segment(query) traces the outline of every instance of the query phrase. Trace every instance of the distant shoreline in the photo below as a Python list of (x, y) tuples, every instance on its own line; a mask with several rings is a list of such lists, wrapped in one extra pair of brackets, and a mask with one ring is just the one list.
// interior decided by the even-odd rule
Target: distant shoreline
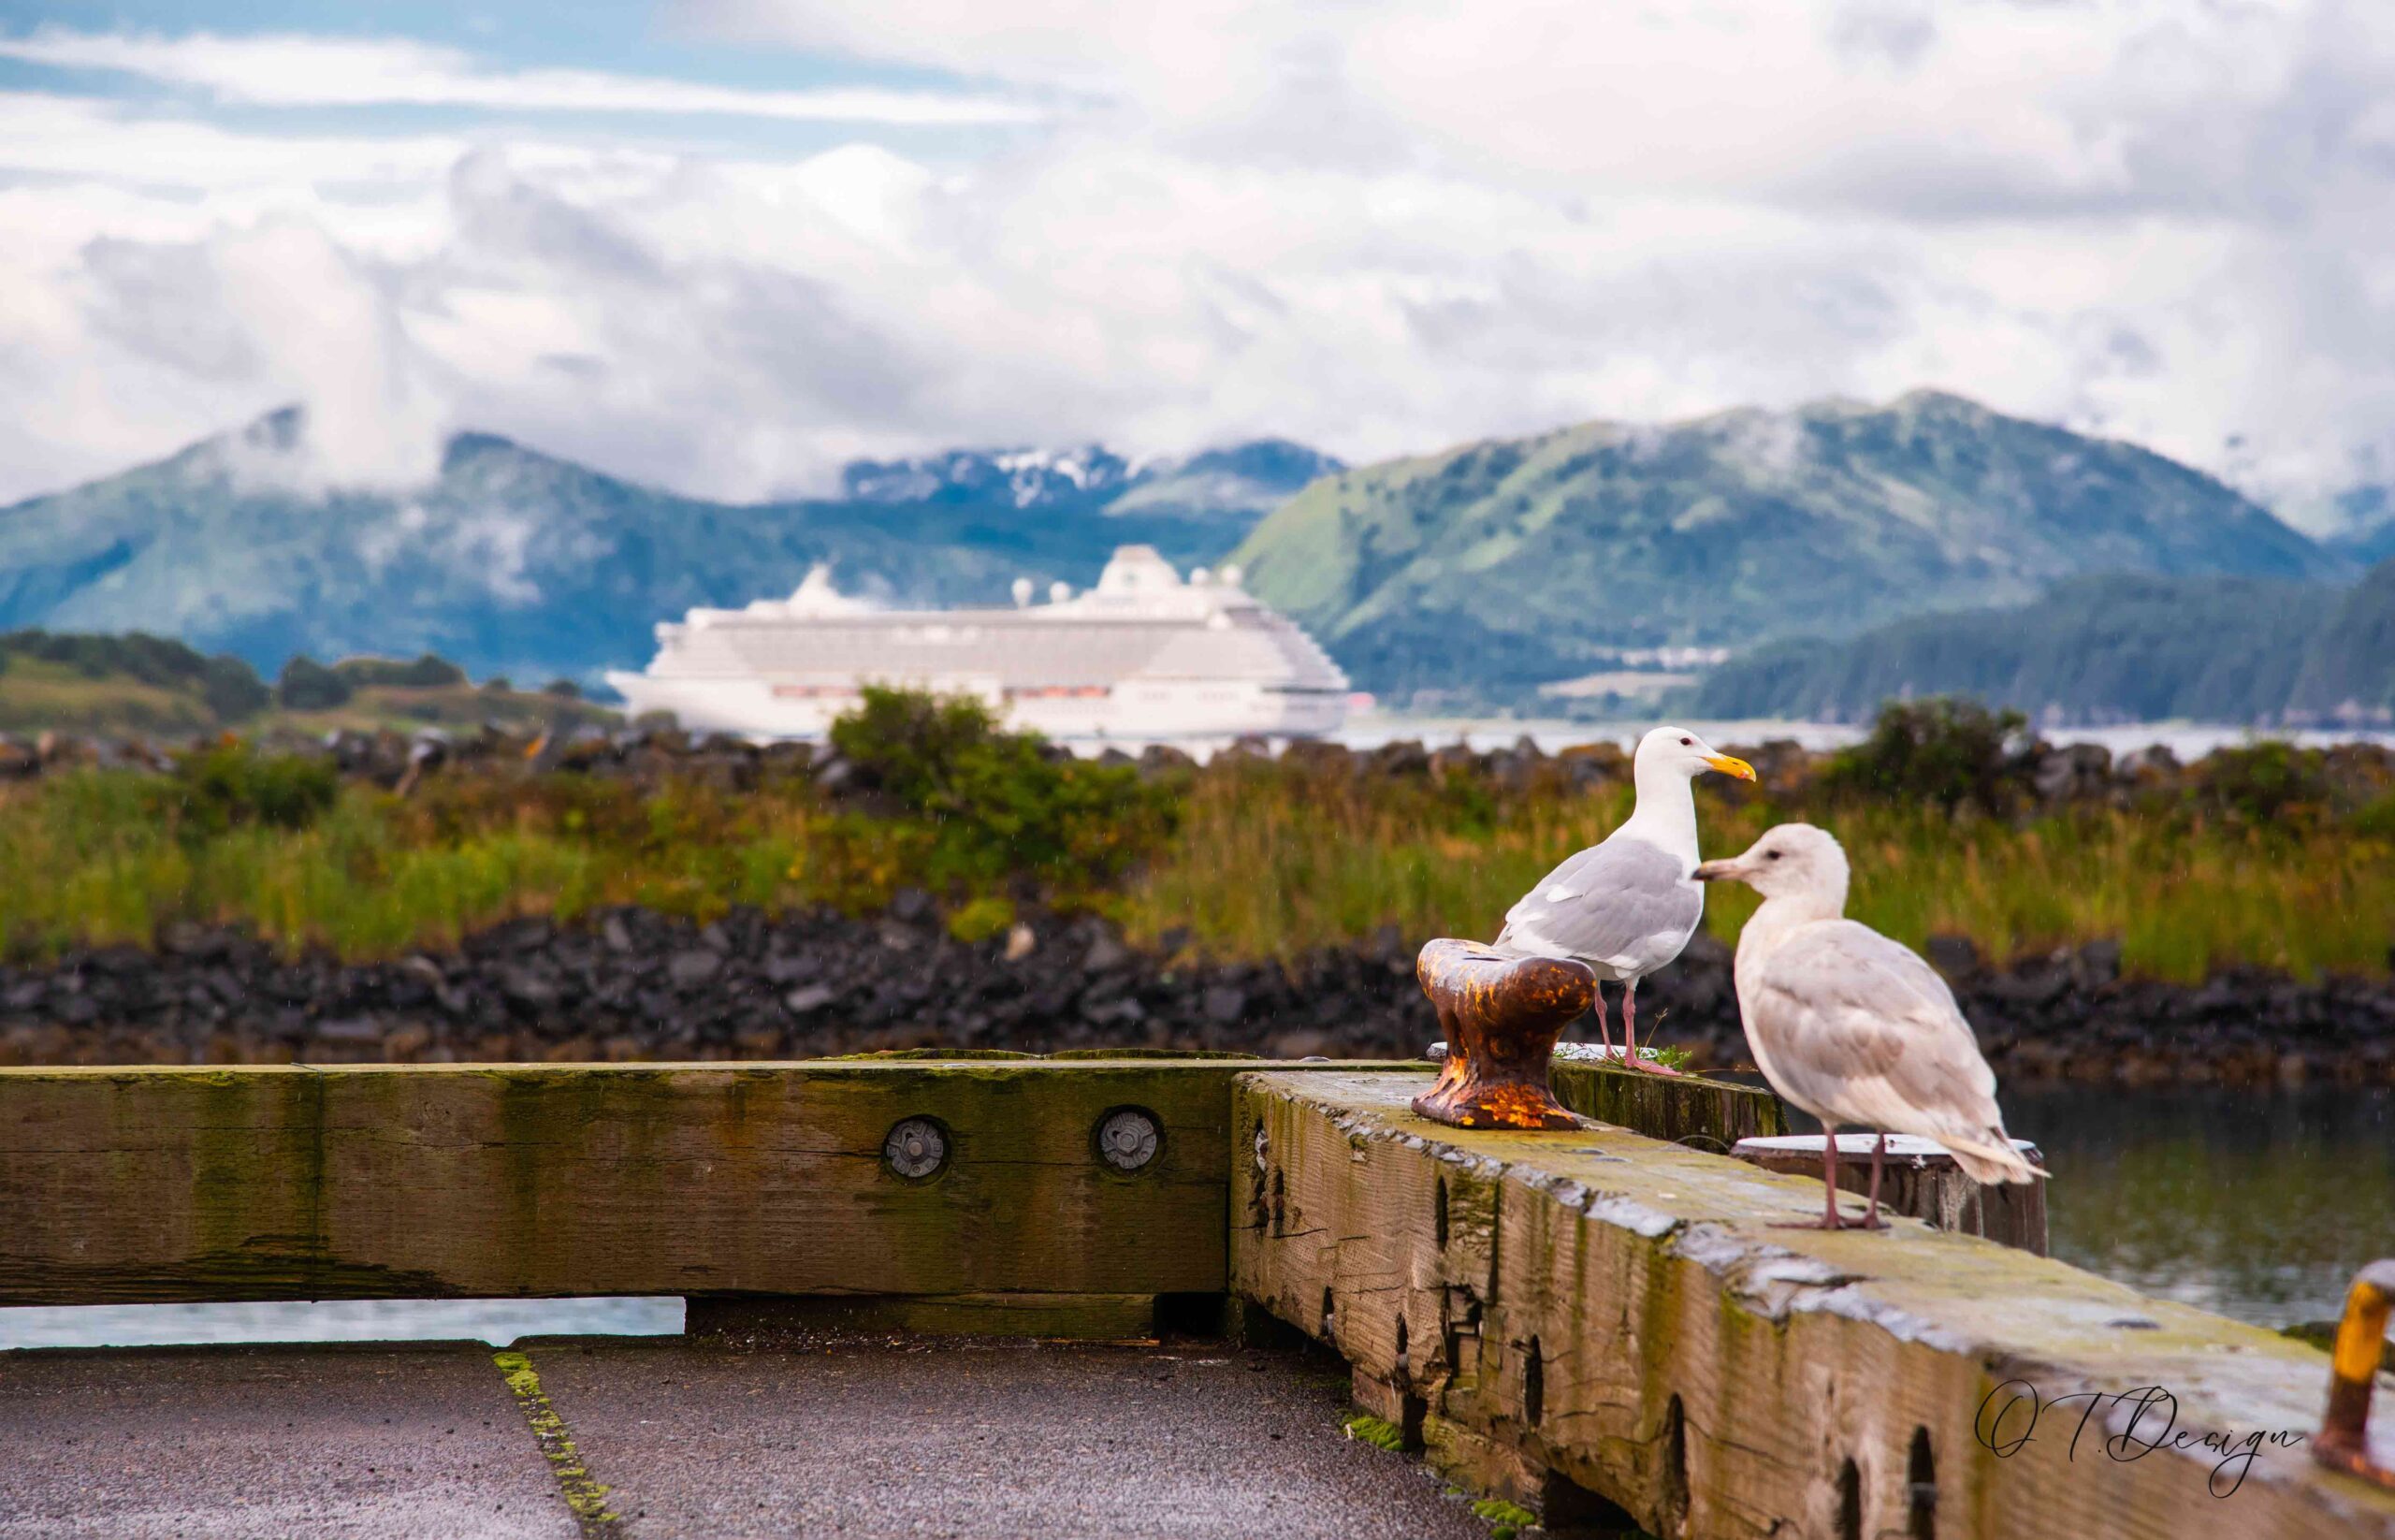
[[(1417, 741), (1430, 750), (1461, 743), (1480, 752), (1507, 748), (1528, 735), (1545, 752), (1604, 742), (1627, 748), (1661, 718), (1651, 717), (1589, 721), (1538, 718), (1514, 719), (1365, 713), (1354, 716), (1331, 739), (1359, 751), (1402, 741)], [(2038, 736), (2055, 746), (2098, 744), (2116, 755), (2161, 744), (2185, 762), (2220, 748), (2259, 740), (2286, 741), (2312, 748), (2362, 742), (2395, 748), (2395, 728), (2295, 729), (2180, 720), (2104, 725), (2033, 725)], [(1865, 738), (1870, 724), (1764, 719), (1723, 719), (1676, 718), (1673, 720), (1700, 732), (1709, 742), (1734, 746), (1789, 739), (1812, 751), (1844, 748)]]

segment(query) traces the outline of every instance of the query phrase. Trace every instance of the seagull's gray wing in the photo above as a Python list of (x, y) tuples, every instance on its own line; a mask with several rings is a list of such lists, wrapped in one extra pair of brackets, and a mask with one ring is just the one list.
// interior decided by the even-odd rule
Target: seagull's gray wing
[(1620, 972), (1644, 972), (1664, 965), (1678, 953), (1703, 915), (1703, 893), (1678, 859), (1648, 841), (1618, 835), (1563, 862), (1510, 909), (1496, 946), (1531, 953), (1602, 962)]
[[(1837, 1121), (1927, 1137), (1953, 1150), (1967, 1169), (1987, 1164), (2023, 1167), (2003, 1131), (1995, 1079), (1945, 981), (1916, 953), (1856, 922), (1842, 920), (1804, 926), (1772, 954), (1750, 988), (1750, 1026), (1763, 1038), (1762, 1053), (1786, 1097)], [(1980, 1180), (2002, 1179), (1971, 1170)]]

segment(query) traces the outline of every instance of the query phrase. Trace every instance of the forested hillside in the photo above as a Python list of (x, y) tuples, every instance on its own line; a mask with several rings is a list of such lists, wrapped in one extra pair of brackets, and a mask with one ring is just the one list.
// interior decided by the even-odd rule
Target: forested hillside
[(2368, 720), (2395, 705), (2395, 560), (2353, 588), (2248, 578), (2113, 576), (2071, 580), (2030, 603), (1925, 616), (1888, 624), (1850, 640), (1797, 639), (1760, 647), (1716, 669), (1679, 704), (1691, 715), (1862, 720), (1889, 698), (1962, 693), (2053, 721), (2091, 722), (2186, 719), (2215, 721)]

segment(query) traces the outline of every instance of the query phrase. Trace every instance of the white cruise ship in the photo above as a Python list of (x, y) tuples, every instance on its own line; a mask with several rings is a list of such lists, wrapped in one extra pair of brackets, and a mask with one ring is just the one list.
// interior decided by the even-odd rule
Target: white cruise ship
[(1055, 584), (1046, 603), (1034, 603), (1030, 581), (1017, 580), (1012, 609), (888, 610), (839, 593), (820, 566), (788, 601), (760, 601), (739, 610), (702, 608), (657, 627), (660, 651), (643, 672), (607, 675), (632, 712), (671, 711), (686, 729), (762, 737), (817, 737), (873, 683), (980, 697), (1009, 724), (1060, 740), (1128, 744), (1328, 734), (1343, 723), (1348, 679), (1302, 629), (1241, 590), (1236, 567), (1182, 576), (1151, 546), (1118, 548), (1094, 589), (1077, 595)]

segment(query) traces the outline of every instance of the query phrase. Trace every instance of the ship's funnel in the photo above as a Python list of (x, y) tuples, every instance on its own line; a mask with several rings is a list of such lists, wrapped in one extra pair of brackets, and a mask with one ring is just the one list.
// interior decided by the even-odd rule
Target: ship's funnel
[(1104, 569), (1097, 585), (1097, 592), (1108, 597), (1154, 594), (1180, 588), (1183, 582), (1174, 569), (1152, 545), (1128, 545), (1117, 548)]

